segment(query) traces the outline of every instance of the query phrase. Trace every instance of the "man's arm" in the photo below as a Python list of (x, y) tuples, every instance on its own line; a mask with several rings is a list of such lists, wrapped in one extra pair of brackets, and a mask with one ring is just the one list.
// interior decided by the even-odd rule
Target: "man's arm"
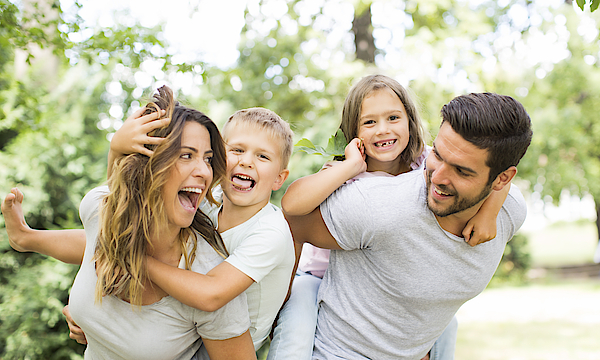
[(5, 221), (5, 225), (11, 247), (15, 250), (21, 252), (35, 252), (55, 258), (66, 263), (80, 265), (83, 259), (86, 244), (85, 231), (81, 229), (57, 230), (39, 230), (31, 229), (25, 221), (22, 209), (22, 204), (24, 197), (23, 193), (17, 188), (13, 188), (3, 201), (1, 207)]

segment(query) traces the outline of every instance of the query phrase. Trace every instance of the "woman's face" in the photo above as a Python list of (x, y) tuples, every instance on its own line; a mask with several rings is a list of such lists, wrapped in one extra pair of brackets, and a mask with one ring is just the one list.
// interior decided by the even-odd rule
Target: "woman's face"
[(184, 126), (178, 160), (172, 169), (169, 178), (163, 188), (162, 193), (170, 230), (177, 231), (190, 226), (201, 201), (209, 190), (213, 176), (211, 163), (213, 154), (209, 133), (203, 125), (193, 121), (188, 121)]

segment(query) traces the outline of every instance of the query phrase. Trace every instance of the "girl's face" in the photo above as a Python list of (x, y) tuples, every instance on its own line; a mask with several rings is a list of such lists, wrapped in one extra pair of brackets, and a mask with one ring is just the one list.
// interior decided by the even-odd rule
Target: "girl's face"
[(358, 131), (358, 137), (363, 139), (366, 156), (367, 171), (384, 171), (394, 175), (408, 170), (409, 164), (404, 164), (399, 161), (399, 157), (408, 145), (410, 135), (409, 130), (409, 121), (404, 107), (398, 96), (388, 88), (383, 88), (374, 91), (364, 98), (361, 108)]
[(201, 201), (209, 190), (213, 177), (211, 163), (213, 154), (208, 130), (202, 125), (193, 121), (188, 121), (184, 126), (179, 153), (179, 157), (175, 165), (171, 170), (170, 176), (162, 190), (163, 197), (170, 230), (178, 232), (182, 228), (190, 226)]

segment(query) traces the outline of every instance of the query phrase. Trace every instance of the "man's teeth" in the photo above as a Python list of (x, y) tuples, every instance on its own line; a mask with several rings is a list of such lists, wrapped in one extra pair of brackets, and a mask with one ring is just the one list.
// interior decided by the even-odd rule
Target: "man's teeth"
[(181, 191), (190, 192), (192, 192), (200, 194), (202, 193), (202, 189), (193, 187), (184, 187), (186, 188), (182, 188)]
[(390, 141), (375, 143), (375, 146), (378, 147), (383, 147), (391, 145), (394, 143), (395, 143), (396, 140), (390, 140)]
[(440, 195), (446, 196), (450, 196), (450, 194), (446, 193), (443, 192), (436, 187), (434, 187), (434, 192)]

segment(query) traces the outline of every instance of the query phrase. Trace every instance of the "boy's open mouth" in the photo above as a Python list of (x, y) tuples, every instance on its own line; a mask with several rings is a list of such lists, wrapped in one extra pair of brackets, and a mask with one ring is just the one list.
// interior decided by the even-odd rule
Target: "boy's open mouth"
[(194, 210), (196, 209), (201, 195), (204, 189), (192, 187), (186, 187), (181, 189), (178, 193), (179, 200), (183, 207), (188, 210)]
[(375, 147), (384, 147), (389, 146), (395, 143), (397, 140), (393, 139), (395, 140), (390, 140), (386, 141), (378, 142), (375, 143)]
[(240, 174), (234, 174), (231, 179), (232, 185), (236, 190), (243, 191), (251, 191), (256, 184), (256, 181), (252, 178), (246, 175)]

